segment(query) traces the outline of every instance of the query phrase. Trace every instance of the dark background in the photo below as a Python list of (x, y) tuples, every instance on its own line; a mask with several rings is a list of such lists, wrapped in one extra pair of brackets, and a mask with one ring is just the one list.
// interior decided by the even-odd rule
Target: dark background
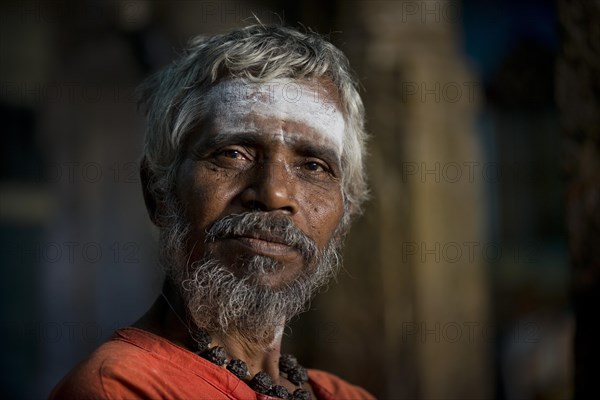
[(146, 215), (137, 174), (145, 123), (137, 111), (132, 90), (150, 73), (169, 63), (193, 35), (219, 32), (253, 22), (252, 13), (263, 22), (312, 27), (346, 52), (362, 86), (371, 137), (368, 162), (372, 199), (347, 240), (344, 271), (327, 293), (319, 294), (311, 311), (290, 324), (285, 344), (306, 366), (328, 370), (365, 387), (381, 399), (422, 398), (556, 399), (569, 397), (573, 391), (573, 356), (574, 314), (569, 297), (571, 283), (564, 198), (568, 182), (566, 150), (556, 100), (557, 60), (561, 55), (560, 12), (552, 1), (332, 1), (328, 2), (264, 1), (87, 1), (7, 1), (0, 6), (0, 112), (2, 127), (0, 154), (1, 331), (0, 397), (42, 399), (65, 373), (109, 336), (115, 328), (130, 324), (150, 306), (160, 289), (162, 276), (156, 261), (156, 233)]

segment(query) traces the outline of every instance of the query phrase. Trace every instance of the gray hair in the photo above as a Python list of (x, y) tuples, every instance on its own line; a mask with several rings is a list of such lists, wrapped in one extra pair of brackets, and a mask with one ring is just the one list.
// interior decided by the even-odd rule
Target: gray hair
[(194, 38), (182, 56), (165, 69), (148, 78), (139, 88), (140, 104), (145, 110), (148, 122), (144, 149), (143, 160), (152, 177), (147, 189), (158, 199), (164, 199), (167, 192), (172, 189), (182, 153), (181, 148), (188, 134), (199, 126), (206, 114), (206, 106), (203, 102), (204, 95), (219, 80), (229, 78), (241, 78), (257, 83), (263, 83), (277, 78), (310, 79), (326, 78), (337, 90), (347, 129), (341, 156), (342, 185), (346, 206), (345, 219), (361, 212), (361, 206), (367, 196), (366, 172), (364, 167), (366, 134), (364, 126), (364, 107), (350, 70), (348, 60), (340, 50), (314, 32), (302, 32), (286, 27), (257, 24), (223, 34), (211, 36), (201, 36)]

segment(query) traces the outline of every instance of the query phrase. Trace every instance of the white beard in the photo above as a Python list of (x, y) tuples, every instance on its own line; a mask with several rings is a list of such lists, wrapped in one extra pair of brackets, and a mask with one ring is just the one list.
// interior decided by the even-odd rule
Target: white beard
[[(336, 274), (341, 261), (339, 250), (341, 243), (340, 226), (336, 231), (326, 248), (320, 253), (314, 248), (301, 250), (305, 263), (305, 267), (296, 278), (278, 288), (274, 288), (259, 283), (258, 277), (281, 268), (278, 261), (268, 257), (256, 255), (242, 260), (240, 266), (245, 275), (238, 277), (228, 268), (210, 255), (206, 255), (200, 260), (189, 260), (188, 239), (191, 230), (180, 208), (173, 202), (168, 226), (160, 231), (161, 261), (167, 272), (169, 278), (180, 291), (189, 317), (196, 326), (209, 332), (224, 335), (235, 333), (243, 336), (250, 344), (267, 348), (285, 322), (307, 309), (311, 299), (318, 289), (326, 285)], [(225, 224), (225, 231), (232, 232), (249, 224)], [(246, 220), (261, 224), (261, 218), (249, 215)], [(296, 243), (303, 240), (293, 235), (296, 228), (291, 229), (292, 241)], [(207, 241), (216, 240), (209, 233)]]

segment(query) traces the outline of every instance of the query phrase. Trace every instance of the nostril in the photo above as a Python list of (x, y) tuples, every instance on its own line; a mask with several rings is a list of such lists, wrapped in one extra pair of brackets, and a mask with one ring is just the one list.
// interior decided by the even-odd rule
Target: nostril
[(250, 211), (267, 211), (267, 209), (266, 205), (259, 201), (255, 200), (252, 200), (247, 203), (247, 207), (249, 210)]

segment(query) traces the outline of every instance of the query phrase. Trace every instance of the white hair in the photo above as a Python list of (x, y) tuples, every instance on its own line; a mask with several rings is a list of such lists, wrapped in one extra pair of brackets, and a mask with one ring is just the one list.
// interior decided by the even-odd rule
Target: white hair
[(158, 199), (163, 199), (172, 188), (177, 170), (181, 161), (182, 147), (188, 134), (202, 124), (207, 108), (203, 101), (208, 90), (220, 80), (235, 77), (244, 79), (254, 83), (263, 83), (277, 78), (316, 79), (337, 90), (337, 97), (347, 125), (341, 157), (342, 169), (342, 186), (345, 202), (345, 220), (360, 212), (362, 203), (367, 197), (366, 176), (364, 166), (366, 134), (364, 127), (364, 108), (345, 55), (333, 45), (314, 32), (302, 32), (288, 27), (257, 24), (223, 34), (210, 36), (201, 36), (194, 38), (181, 57), (166, 68), (147, 79), (139, 88), (140, 104), (145, 110), (148, 122), (143, 157), (143, 161), (151, 176), (147, 189)]

